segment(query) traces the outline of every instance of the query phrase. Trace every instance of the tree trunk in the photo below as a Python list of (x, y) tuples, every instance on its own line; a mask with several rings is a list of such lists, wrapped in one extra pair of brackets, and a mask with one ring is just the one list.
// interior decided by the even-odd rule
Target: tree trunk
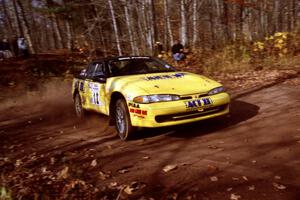
[(55, 34), (56, 40), (57, 38), (57, 48), (59, 49), (63, 48), (63, 43), (61, 35), (59, 28), (58, 22), (55, 14), (53, 13), (51, 13), (51, 18), (53, 25), (53, 30)]
[(300, 20), (299, 15), (300, 10), (299, 9), (300, 5), (299, 7), (299, 3), (297, 4), (296, 0), (292, 0), (292, 10), (293, 26), (292, 24), (293, 29), (297, 28), (298, 24)]
[(112, 18), (113, 26), (115, 37), (118, 53), (121, 57), (122, 53), (121, 46), (119, 37), (119, 33), (117, 24), (115, 15), (115, 11), (112, 3), (112, 0), (108, 0), (109, 6), (109, 7), (111, 14)]
[(216, 39), (215, 34), (214, 19), (213, 11), (212, 7), (208, 10), (210, 10), (209, 17), (210, 24), (211, 40), (211, 49), (215, 49), (216, 47)]
[(193, 0), (193, 16), (192, 14), (193, 18), (192, 16), (193, 32), (192, 47), (194, 49), (195, 49), (198, 36), (197, 24), (198, 20), (197, 20), (198, 18), (197, 13), (198, 15), (197, 8), (197, 0)]
[(106, 45), (107, 47), (103, 34), (104, 36), (103, 30), (100, 25), (99, 27), (100, 37), (102, 49), (103, 49), (103, 53), (105, 57), (108, 55), (107, 52), (107, 48)]
[(238, 40), (242, 40), (243, 38), (243, 31), (244, 15), (244, 2), (245, 4), (244, 0), (240, 0), (240, 2), (238, 6), (239, 6), (239, 7), (238, 11), (239, 10), (238, 14), (239, 12), (238, 21), (238, 25), (237, 38)]
[(14, 11), (16, 19), (18, 30), (17, 28), (17, 33), (19, 37), (22, 35), (24, 35), (24, 33), (20, 18), (18, 11), (16, 0), (11, 1), (13, 2)]
[(25, 11), (23, 5), (20, 1), (21, 0), (17, 0), (17, 3), (20, 9), (22, 18), (23, 19), (21, 25), (22, 23), (22, 29), (24, 30), (23, 34), (24, 32), (24, 38), (26, 39), (30, 53), (33, 54), (35, 54), (35, 51), (33, 47), (30, 31), (30, 28), (28, 22), (26, 18)]
[(231, 42), (231, 36), (229, 30), (229, 26), (228, 11), (228, 5), (226, 0), (223, 0), (223, 25), (225, 34), (226, 42)]
[(147, 45), (146, 52), (143, 53), (150, 54), (153, 52), (152, 40), (152, 36), (149, 24), (147, 18), (148, 20), (148, 13), (145, 8), (145, 1), (142, 1), (141, 4), (141, 8), (142, 12), (141, 12), (143, 24), (142, 30), (143, 28), (143, 33), (145, 33), (145, 40)]
[(72, 43), (73, 45), (72, 33), (69, 19), (67, 19), (65, 20), (66, 32), (66, 38), (67, 36), (66, 42), (66, 46), (68, 50), (71, 50), (73, 46)]
[(218, 43), (219, 45), (217, 46), (223, 46), (221, 45), (225, 43), (225, 42), (223, 34), (224, 34), (223, 31), (221, 15), (222, 11), (222, 7), (220, 3), (220, 0), (214, 0), (215, 6), (215, 8), (216, 16), (214, 17), (215, 21), (214, 19), (215, 26), (214, 24), (216, 31), (215, 29), (216, 34), (215, 35), (217, 41), (218, 39)]
[(48, 29), (50, 28), (47, 28), (47, 25), (49, 22), (48, 18), (44, 18), (43, 20), (43, 24), (45, 28), (42, 33), (42, 35), (45, 35), (46, 40), (40, 41), (40, 45), (42, 46), (44, 50), (55, 49), (55, 43), (54, 39), (53, 32)]
[[(198, 25), (199, 13), (198, 11), (200, 7), (204, 1), (205, 0), (201, 0), (200, 2), (197, 0), (193, 0), (193, 4), (192, 6), (193, 10), (192, 21), (193, 28), (192, 41), (192, 46), (194, 50), (196, 48), (196, 44), (198, 40)], [(197, 3), (198, 1), (198, 5)]]
[(180, 10), (181, 22), (181, 26), (180, 31), (181, 41), (184, 46), (187, 46), (188, 44), (187, 26), (186, 12), (185, 5), (185, 0), (181, 0), (180, 3)]
[(133, 15), (133, 10), (134, 12), (133, 7), (133, 1), (129, 1), (128, 3), (128, 7), (129, 17), (130, 18), (132, 34), (133, 38), (134, 52), (136, 55), (140, 55), (140, 50), (139, 52), (138, 44), (137, 39), (138, 41), (138, 36), (137, 36), (138, 34), (136, 29), (138, 29), (135, 25), (135, 21)]
[(274, 4), (273, 17), (273, 21), (274, 27), (273, 32), (278, 32), (279, 30), (279, 5), (280, 1), (279, 3), (280, 0), (274, 0)]
[(157, 27), (156, 18), (156, 14), (155, 5), (153, 0), (149, 0), (149, 8), (150, 6), (149, 11), (150, 17), (151, 31), (153, 40), (153, 44), (157, 41), (158, 41)]
[[(27, 7), (26, 13), (27, 15), (25, 16), (28, 16), (27, 21), (31, 23), (28, 24), (30, 31), (31, 38), (32, 40), (32, 44), (35, 50), (35, 52), (37, 52), (41, 49), (38, 48), (39, 40), (40, 40), (39, 33), (38, 29), (37, 22), (35, 19), (34, 12), (34, 10), (32, 6), (32, 1), (27, 1), (26, 4), (26, 9)], [(34, 30), (36, 31), (31, 31)]]
[(13, 30), (12, 21), (10, 17), (8, 12), (7, 11), (7, 6), (4, 0), (2, 0), (2, 4), (4, 17), (4, 22), (6, 25), (8, 34), (6, 35), (9, 36), (10, 39), (12, 39), (13, 34)]
[(260, 3), (259, 16), (260, 22), (259, 24), (260, 28), (261, 36), (265, 36), (266, 32), (265, 27), (266, 24), (265, 19), (265, 4), (264, 0), (262, 0)]
[(134, 42), (133, 38), (132, 27), (131, 19), (129, 15), (128, 6), (128, 1), (125, 1), (124, 4), (124, 8), (126, 23), (128, 31), (130, 45), (131, 47), (131, 52), (132, 54), (136, 54)]
[(165, 25), (166, 29), (165, 34), (169, 37), (166, 37), (165, 45), (168, 47), (168, 45), (172, 46), (174, 42), (173, 35), (171, 25), (169, 11), (168, 0), (164, 0), (164, 9)]

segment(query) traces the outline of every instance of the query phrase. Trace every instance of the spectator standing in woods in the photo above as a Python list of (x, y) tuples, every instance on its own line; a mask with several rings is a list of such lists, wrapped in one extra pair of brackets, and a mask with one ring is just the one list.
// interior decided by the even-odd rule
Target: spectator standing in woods
[(181, 44), (179, 40), (176, 40), (171, 50), (172, 50), (172, 55), (175, 61), (180, 61), (184, 59), (185, 57), (184, 52), (184, 48), (182, 44)]
[(19, 51), (18, 48), (18, 37), (15, 36), (12, 41), (12, 47), (15, 57), (18, 57), (19, 52), (17, 51)]
[(0, 43), (0, 59), (10, 58), (13, 57), (10, 47), (10, 45), (7, 39), (3, 39)]
[(3, 46), (4, 46), (2, 41), (0, 41), (0, 60), (3, 60), (4, 58), (4, 53)]
[(17, 42), (18, 44), (18, 54), (24, 57), (24, 58), (28, 58), (29, 57), (29, 53), (26, 41), (23, 37), (19, 37)]

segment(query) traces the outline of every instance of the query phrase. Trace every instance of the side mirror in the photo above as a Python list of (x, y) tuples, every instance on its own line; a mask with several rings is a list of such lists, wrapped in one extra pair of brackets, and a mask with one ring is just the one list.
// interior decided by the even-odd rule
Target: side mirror
[(106, 83), (107, 77), (105, 74), (101, 73), (102, 74), (96, 74), (93, 79), (95, 81), (101, 83)]

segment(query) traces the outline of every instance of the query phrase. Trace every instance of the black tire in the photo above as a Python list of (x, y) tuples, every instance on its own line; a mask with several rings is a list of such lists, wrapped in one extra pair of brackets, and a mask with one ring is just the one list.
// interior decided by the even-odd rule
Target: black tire
[(117, 100), (114, 111), (114, 117), (115, 121), (116, 129), (120, 138), (125, 141), (126, 140), (130, 139), (130, 138), (135, 130), (135, 127), (132, 126), (131, 123), (130, 117), (127, 105), (125, 101), (126, 100), (120, 99), (118, 100)]
[(85, 111), (82, 106), (82, 103), (81, 98), (79, 94), (80, 93), (76, 93), (74, 100), (74, 105), (76, 116), (79, 118), (83, 118), (85, 115)]

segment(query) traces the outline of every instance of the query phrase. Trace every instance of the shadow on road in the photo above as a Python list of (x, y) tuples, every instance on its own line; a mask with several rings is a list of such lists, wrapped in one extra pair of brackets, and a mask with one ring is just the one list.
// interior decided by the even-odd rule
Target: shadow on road
[(196, 137), (202, 135), (209, 134), (233, 126), (239, 123), (247, 120), (255, 116), (259, 112), (259, 107), (253, 104), (238, 100), (233, 100), (231, 103), (230, 112), (230, 116), (206, 120), (198, 122), (187, 124), (162, 128), (144, 129), (139, 132), (143, 133), (137, 133), (135, 138), (134, 136), (133, 140), (146, 138), (153, 137), (166, 134), (171, 137), (187, 138)]

